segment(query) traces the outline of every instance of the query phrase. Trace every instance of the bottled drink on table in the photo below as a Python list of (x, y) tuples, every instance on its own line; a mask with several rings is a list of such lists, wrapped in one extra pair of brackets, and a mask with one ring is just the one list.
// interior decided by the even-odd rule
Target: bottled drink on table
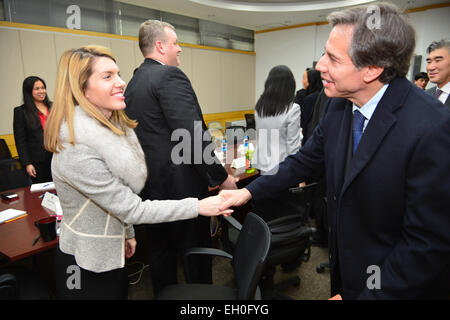
[(246, 149), (245, 155), (246, 159), (246, 173), (253, 173), (255, 170), (253, 161), (254, 149), (253, 144), (249, 142), (248, 136), (246, 136), (244, 140), (244, 145)]
[(227, 142), (225, 138), (222, 139), (222, 144), (221, 151), (223, 155), (222, 157), (223, 163), (226, 163), (226, 159), (227, 147)]

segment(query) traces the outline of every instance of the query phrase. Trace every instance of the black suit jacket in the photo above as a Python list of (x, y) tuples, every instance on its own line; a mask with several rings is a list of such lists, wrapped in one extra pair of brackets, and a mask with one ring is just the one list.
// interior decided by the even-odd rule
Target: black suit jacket
[(318, 95), (318, 92), (313, 92), (305, 97), (303, 105), (301, 105), (301, 127), (303, 130), (303, 132), (306, 132), (306, 129), (309, 122), (310, 122), (313, 111), (313, 108)]
[[(44, 146), (43, 129), (38, 118), (37, 122), (39, 125), (35, 127), (31, 127), (27, 122), (25, 115), (24, 105), (14, 108), (13, 128), (15, 141), (20, 160), (23, 166), (30, 164), (34, 164), (38, 162), (43, 162), (51, 157), (51, 153), (45, 150)], [(38, 117), (37, 113), (35, 117)]]
[[(349, 164), (346, 176), (345, 171), (350, 138), (352, 115), (352, 103), (345, 99), (329, 99), (326, 112), (312, 136), (298, 153), (285, 159), (275, 176), (265, 176), (257, 179), (247, 187), (255, 200), (274, 197), (284, 188), (293, 184), (314, 173), (326, 171), (332, 294), (342, 293), (343, 298), (386, 299), (450, 298), (450, 177), (450, 114), (448, 108), (402, 77), (392, 81), (377, 107), (365, 130), (357, 150)], [(367, 283), (376, 284), (376, 273), (380, 276), (379, 288), (373, 288)], [(380, 273), (373, 271), (378, 266)]]
[[(128, 85), (125, 94), (126, 112), (129, 117), (138, 121), (136, 132), (145, 154), (148, 168), (148, 181), (142, 193), (143, 198), (152, 199), (181, 199), (187, 197), (204, 197), (208, 195), (208, 185), (213, 186), (221, 184), (227, 177), (227, 172), (213, 154), (210, 136), (206, 132), (207, 128), (204, 122), (201, 110), (196, 95), (188, 78), (179, 68), (160, 64), (159, 62), (147, 58), (139, 68)], [(218, 163), (208, 164), (204, 162), (202, 155), (208, 152)], [(182, 156), (186, 162), (182, 164), (174, 163), (172, 155), (173, 150), (176, 156)], [(181, 146), (180, 142), (186, 144), (183, 152), (179, 152)], [(181, 141), (178, 134), (188, 134), (183, 137), (188, 138)], [(174, 137), (172, 142), (172, 133)]]

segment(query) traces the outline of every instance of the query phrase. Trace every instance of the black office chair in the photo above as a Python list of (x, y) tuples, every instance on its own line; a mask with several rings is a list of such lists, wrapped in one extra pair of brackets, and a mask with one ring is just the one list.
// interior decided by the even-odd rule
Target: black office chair
[(11, 154), (8, 146), (7, 145), (5, 140), (4, 139), (0, 139), (0, 160), (11, 159), (12, 159), (12, 155)]
[(31, 185), (31, 179), (23, 167), (21, 163), (18, 159), (4, 159), (0, 161), (0, 192), (3, 191), (12, 189), (19, 188)]
[[(186, 251), (184, 258), (185, 273), (187, 284), (170, 285), (162, 290), (155, 299), (162, 300), (245, 300), (260, 299), (261, 295), (258, 286), (268, 253), (271, 241), (271, 235), (268, 226), (260, 217), (253, 213), (249, 213), (239, 235), (233, 256), (221, 250), (212, 248), (193, 248)], [(237, 288), (233, 288), (206, 284), (192, 284), (188, 260), (190, 256), (195, 254), (208, 255), (214, 255), (231, 259)], [(224, 218), (235, 226), (241, 226), (232, 216)]]
[[(311, 237), (315, 229), (310, 227), (307, 221), (312, 204), (312, 199), (318, 183), (313, 183), (304, 187), (290, 188), (291, 195), (295, 196), (296, 203), (290, 207), (295, 208), (295, 212), (279, 212), (280, 218), (273, 219), (267, 222), (272, 235), (271, 247), (264, 271), (260, 283), (263, 299), (267, 300), (276, 299), (289, 299), (287, 297), (278, 292), (290, 285), (296, 286), (300, 285), (300, 278), (296, 276), (275, 284), (274, 279), (277, 265), (281, 265), (286, 269), (298, 268), (302, 262), (308, 262), (310, 255)], [(226, 250), (233, 250), (233, 245), (238, 233), (238, 227), (231, 228), (224, 225), (222, 241)]]
[(40, 277), (34, 272), (23, 267), (16, 266), (18, 267), (7, 268), (0, 270), (0, 300), (49, 300), (52, 296), (48, 288)]
[(17, 159), (12, 158), (11, 152), (4, 139), (0, 139), (0, 192), (3, 191), (27, 186), (32, 184), (30, 178), (24, 169), (20, 161)]
[(299, 286), (301, 281), (297, 275), (275, 284), (274, 279), (277, 265), (281, 265), (283, 269), (288, 271), (300, 267), (301, 263), (309, 261), (310, 255), (311, 237), (316, 229), (310, 227), (307, 218), (309, 217), (313, 198), (317, 185), (316, 182), (303, 187), (292, 188), (288, 191), (296, 198), (296, 212), (269, 221), (268, 225), (272, 233), (272, 241), (271, 248), (262, 279), (261, 287), (264, 299), (289, 299), (279, 292), (289, 286)]

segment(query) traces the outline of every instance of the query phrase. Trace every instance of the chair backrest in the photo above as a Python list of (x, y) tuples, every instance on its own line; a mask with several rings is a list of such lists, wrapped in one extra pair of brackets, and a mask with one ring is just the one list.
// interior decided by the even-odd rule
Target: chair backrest
[(3, 191), (12, 189), (19, 188), (31, 185), (31, 179), (22, 166), (19, 160), (15, 159), (5, 159), (0, 161), (0, 192)]
[(51, 299), (51, 292), (48, 287), (39, 274), (34, 271), (22, 266), (8, 266), (0, 268), (0, 300), (6, 299), (17, 300), (47, 300)]
[(289, 188), (290, 194), (289, 200), (294, 208), (294, 212), (288, 213), (290, 214), (294, 213), (302, 215), (306, 221), (308, 220), (312, 206), (314, 195), (318, 186), (318, 182), (315, 182), (302, 187)]
[(238, 292), (238, 300), (250, 300), (254, 298), (259, 281), (269, 252), (271, 241), (271, 233), (266, 223), (263, 219), (253, 213), (248, 213), (246, 217), (238, 238), (233, 256), (233, 265)]
[(12, 157), (11, 153), (8, 146), (7, 145), (6, 141), (4, 139), (0, 139), (0, 160), (7, 159), (11, 159)]
[(16, 278), (13, 274), (7, 273), (5, 274), (1, 274), (0, 277), (0, 299), (3, 300), (13, 300), (18, 298), (18, 287)]

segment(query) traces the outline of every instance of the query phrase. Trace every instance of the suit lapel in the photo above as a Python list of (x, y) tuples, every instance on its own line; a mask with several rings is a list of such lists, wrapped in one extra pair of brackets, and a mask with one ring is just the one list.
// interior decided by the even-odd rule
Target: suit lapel
[(349, 100), (345, 100), (344, 114), (341, 120), (340, 130), (338, 133), (338, 137), (339, 137), (337, 141), (342, 142), (336, 148), (334, 159), (334, 183), (336, 190), (340, 190), (342, 186), (345, 176), (345, 170), (347, 159), (347, 154), (350, 130), (351, 130), (352, 108), (352, 104)]
[(389, 130), (396, 121), (396, 119), (385, 105), (380, 102), (369, 123), (365, 130), (357, 149), (350, 162), (347, 176), (346, 176), (342, 190), (342, 194), (349, 185), (367, 164), (378, 149)]
[(356, 151), (352, 158), (348, 168), (348, 172), (345, 178), (341, 192), (341, 196), (352, 182), (369, 162), (380, 147), (383, 140), (397, 120), (394, 114), (395, 110), (403, 105), (404, 100), (411, 87), (409, 82), (405, 79), (403, 78), (392, 81), (388, 89), (378, 104), (374, 113), (366, 128)]
[(437, 86), (432, 87), (429, 91), (430, 95), (434, 96), (436, 92), (437, 88)]

